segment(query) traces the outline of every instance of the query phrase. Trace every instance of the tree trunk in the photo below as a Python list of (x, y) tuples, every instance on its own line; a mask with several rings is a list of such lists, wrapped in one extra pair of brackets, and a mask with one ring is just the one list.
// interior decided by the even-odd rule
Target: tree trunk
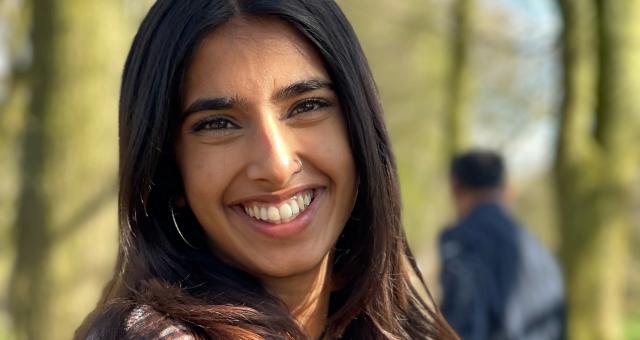
[(33, 64), (31, 81), (32, 97), (26, 120), (21, 169), (23, 180), (18, 206), (18, 215), (14, 231), (16, 254), (10, 289), (11, 307), (18, 339), (69, 339), (74, 328), (96, 303), (100, 288), (110, 275), (116, 245), (115, 180), (117, 173), (117, 97), (119, 79), (129, 31), (119, 1), (41, 0), (33, 3)]
[(452, 5), (452, 30), (450, 39), (451, 43), (451, 59), (449, 81), (447, 85), (449, 89), (447, 110), (448, 120), (447, 130), (449, 135), (447, 136), (448, 144), (447, 154), (451, 156), (461, 151), (467, 146), (468, 126), (468, 118), (467, 105), (469, 98), (470, 85), (468, 61), (468, 55), (469, 45), (471, 0), (457, 0)]
[(562, 121), (557, 153), (555, 177), (560, 208), (561, 240), (561, 255), (566, 274), (569, 314), (568, 330), (570, 339), (620, 339), (630, 223), (630, 189), (638, 162), (637, 152), (633, 146), (638, 140), (640, 103), (635, 98), (640, 82), (638, 60), (640, 49), (624, 41), (640, 39), (637, 27), (633, 27), (633, 19), (640, 16), (640, 1), (582, 1), (560, 0), (565, 25), (564, 38), (565, 95), (562, 111)]

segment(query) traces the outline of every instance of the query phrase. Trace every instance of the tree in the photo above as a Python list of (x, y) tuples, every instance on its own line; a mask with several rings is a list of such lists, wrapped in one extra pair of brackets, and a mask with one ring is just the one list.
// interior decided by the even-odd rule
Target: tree
[(33, 25), (32, 31), (33, 61), (28, 78), (31, 96), (25, 122), (21, 162), (22, 183), (14, 232), (16, 255), (11, 281), (10, 302), (18, 339), (68, 339), (77, 325), (97, 301), (99, 290), (108, 277), (114, 256), (116, 240), (115, 183), (117, 167), (117, 89), (130, 26), (123, 15), (120, 1), (48, 0), (38, 0), (30, 7)]
[(468, 60), (468, 55), (470, 35), (470, 28), (471, 10), (472, 4), (471, 0), (457, 0), (452, 5), (453, 18), (452, 23), (452, 32), (450, 36), (451, 46), (451, 60), (448, 85), (449, 94), (447, 100), (447, 131), (449, 132), (447, 149), (447, 154), (452, 156), (462, 151), (466, 147), (469, 123), (469, 113), (466, 111), (469, 99), (469, 90), (470, 84)]
[[(19, 157), (18, 146), (24, 123), (24, 116), (29, 95), (27, 76), (28, 63), (22, 57), (28, 49), (28, 33), (29, 13), (23, 1), (15, 1), (11, 2), (0, 2), (0, 21), (5, 32), (3, 41), (6, 54), (4, 54), (5, 60), (9, 66), (9, 70), (0, 80), (0, 178), (0, 232), (0, 292), (7, 292), (8, 281), (3, 279), (8, 277), (13, 259), (13, 247), (11, 235), (11, 231), (16, 215), (16, 206), (15, 201), (19, 187), (19, 168), (15, 160)], [(9, 328), (2, 320), (9, 320), (8, 310), (1, 308), (0, 313), (0, 329)], [(6, 294), (0, 293), (0, 306), (6, 306), (8, 302)]]
[(639, 156), (636, 146), (640, 140), (640, 103), (637, 99), (640, 82), (640, 29), (636, 22), (640, 16), (640, 1), (634, 0), (621, 1), (599, 0), (581, 1), (561, 0), (560, 5), (565, 25), (563, 58), (565, 95), (561, 112), (561, 127), (557, 151), (555, 173), (561, 229), (561, 255), (566, 274), (569, 311), (568, 333), (572, 339), (620, 339), (624, 294), (625, 273), (627, 269), (628, 245), (631, 223), (631, 191), (633, 179), (638, 168)]

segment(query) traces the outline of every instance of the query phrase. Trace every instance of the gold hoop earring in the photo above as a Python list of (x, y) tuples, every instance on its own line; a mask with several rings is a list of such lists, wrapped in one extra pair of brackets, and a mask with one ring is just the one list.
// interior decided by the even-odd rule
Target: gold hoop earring
[(198, 249), (195, 247), (189, 242), (187, 240), (181, 231), (179, 227), (174, 213), (172, 201), (169, 202), (169, 207), (172, 220), (175, 228), (179, 235), (186, 244), (193, 249)]

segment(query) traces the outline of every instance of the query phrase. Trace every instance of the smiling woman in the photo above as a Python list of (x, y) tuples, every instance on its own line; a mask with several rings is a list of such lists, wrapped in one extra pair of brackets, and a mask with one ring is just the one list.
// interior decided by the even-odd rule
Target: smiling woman
[(98, 307), (75, 334), (78, 339), (163, 338), (206, 339), (304, 339), (308, 338), (387, 339), (456, 339), (436, 308), (424, 302), (411, 281), (411, 273), (422, 280), (402, 230), (396, 172), (375, 89), (364, 55), (348, 22), (333, 0), (210, 1), (159, 0), (148, 13), (135, 39), (124, 71), (120, 112), (120, 251), (115, 275)]

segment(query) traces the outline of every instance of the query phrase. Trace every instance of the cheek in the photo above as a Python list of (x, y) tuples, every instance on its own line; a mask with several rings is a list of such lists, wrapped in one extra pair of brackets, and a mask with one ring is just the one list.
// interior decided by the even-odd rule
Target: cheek
[(341, 119), (335, 119), (323, 129), (318, 132), (315, 137), (316, 139), (313, 144), (317, 150), (317, 155), (322, 155), (323, 159), (321, 163), (331, 172), (338, 172), (341, 178), (348, 181), (350, 177), (355, 176), (355, 167), (353, 157), (349, 143), (346, 129)]
[(349, 143), (346, 129), (340, 118), (327, 123), (320, 129), (315, 130), (311, 133), (305, 133), (303, 137), (305, 147), (311, 156), (313, 154), (313, 161), (320, 171), (329, 176), (336, 186), (341, 200), (348, 201), (355, 195), (355, 191), (357, 179), (355, 164)]
[(187, 199), (198, 217), (199, 208), (213, 204), (221, 203), (223, 194), (225, 187), (225, 183), (229, 183), (233, 177), (232, 169), (234, 164), (229, 158), (229, 152), (222, 152), (212, 147), (205, 147), (185, 147), (186, 152), (181, 154), (178, 160)]

